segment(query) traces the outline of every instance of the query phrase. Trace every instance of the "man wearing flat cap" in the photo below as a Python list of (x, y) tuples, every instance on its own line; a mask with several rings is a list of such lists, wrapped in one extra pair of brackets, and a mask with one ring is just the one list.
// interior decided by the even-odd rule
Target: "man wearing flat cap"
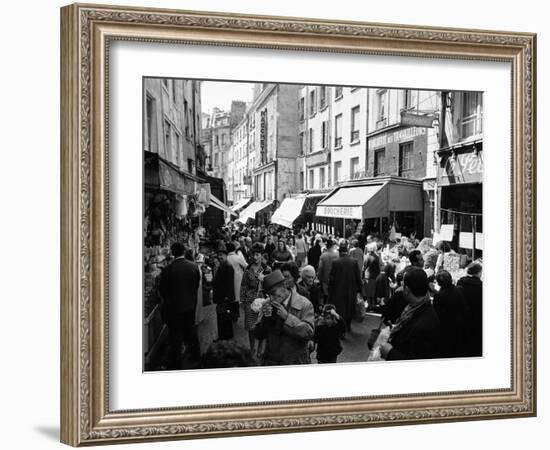
[(269, 300), (263, 305), (261, 314), (254, 328), (254, 334), (257, 339), (266, 341), (265, 348), (261, 357), (263, 365), (283, 365), (306, 364), (311, 363), (308, 342), (312, 339), (314, 332), (314, 309), (312, 303), (306, 298), (285, 286), (285, 278), (279, 269), (264, 277), (263, 284), (263, 291), (269, 295)]

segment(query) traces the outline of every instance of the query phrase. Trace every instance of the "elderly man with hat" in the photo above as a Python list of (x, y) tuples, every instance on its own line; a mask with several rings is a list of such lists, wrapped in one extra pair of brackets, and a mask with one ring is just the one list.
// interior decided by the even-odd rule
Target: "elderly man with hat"
[(265, 340), (265, 348), (261, 357), (263, 365), (284, 365), (307, 364), (311, 363), (308, 342), (312, 339), (314, 332), (314, 309), (311, 301), (285, 286), (285, 278), (279, 269), (264, 277), (263, 284), (263, 291), (269, 295), (269, 300), (263, 304), (259, 319), (254, 328), (255, 337), (260, 340)]

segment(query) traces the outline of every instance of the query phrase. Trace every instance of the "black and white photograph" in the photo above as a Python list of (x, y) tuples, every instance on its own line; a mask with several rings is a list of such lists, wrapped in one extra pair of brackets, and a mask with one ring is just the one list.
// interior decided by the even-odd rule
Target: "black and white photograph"
[(371, 86), (352, 86), (144, 77), (143, 82), (143, 365), (145, 372), (311, 364), (370, 363), (400, 360), (430, 360), (436, 358), (471, 358), (483, 356), (483, 92)]

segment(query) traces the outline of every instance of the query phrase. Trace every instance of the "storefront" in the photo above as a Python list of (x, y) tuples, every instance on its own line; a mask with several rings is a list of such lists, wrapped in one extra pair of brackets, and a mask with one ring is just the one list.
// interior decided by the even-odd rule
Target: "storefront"
[(347, 237), (356, 232), (361, 231), (367, 234), (389, 235), (391, 227), (395, 227), (396, 232), (405, 235), (416, 233), (416, 237), (422, 237), (423, 229), (423, 194), (421, 181), (392, 177), (376, 177), (346, 184), (334, 190), (317, 205), (316, 212), (316, 218), (325, 218), (327, 226), (337, 234)]
[(440, 163), (438, 170), (438, 184), (440, 204), (438, 213), (440, 226), (437, 237), (451, 243), (451, 247), (458, 252), (467, 254), (474, 259), (481, 256), (483, 249), (483, 179), (483, 162), (482, 141), (477, 141), (451, 148), (439, 151)]

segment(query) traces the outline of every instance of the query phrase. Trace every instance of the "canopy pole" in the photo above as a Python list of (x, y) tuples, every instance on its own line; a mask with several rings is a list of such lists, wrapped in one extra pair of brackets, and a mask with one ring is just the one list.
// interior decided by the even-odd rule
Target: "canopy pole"
[(347, 219), (343, 218), (343, 237), (345, 240), (346, 236), (346, 220)]

